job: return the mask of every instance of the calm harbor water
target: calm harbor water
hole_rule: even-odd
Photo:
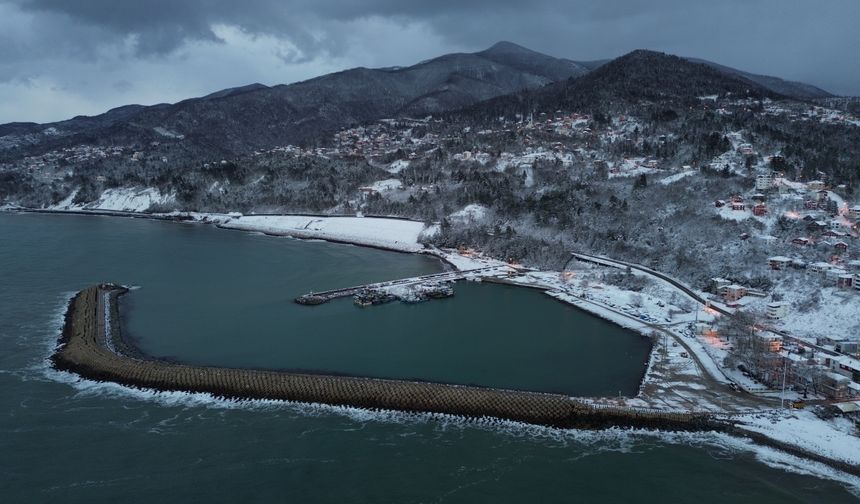
[[[482,426],[434,418],[282,404],[234,404],[186,394],[155,394],[75,381],[74,377],[46,370],[45,361],[55,340],[65,302],[74,291],[101,280],[138,285],[123,301],[127,329],[147,353],[205,364],[318,370],[379,376],[408,377],[579,394],[613,394],[635,391],[647,350],[644,340],[526,289],[459,283],[456,298],[417,305],[396,304],[360,309],[347,300],[312,308],[293,305],[293,296],[309,291],[436,271],[441,267],[434,259],[333,244],[279,239],[198,226],[115,218],[0,214],[0,502],[233,502],[238,501],[355,502],[595,501],[604,502],[854,502],[857,498],[837,482],[773,468],[761,462],[741,442],[715,436],[564,432],[509,426]]]

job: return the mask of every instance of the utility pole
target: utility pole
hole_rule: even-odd
[[[782,383],[781,404],[781,409],[784,409],[785,393],[787,370],[788,357],[784,357],[784,370]],[[788,353],[790,356],[790,349]]]

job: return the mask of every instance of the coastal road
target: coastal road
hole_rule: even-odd
[[[572,253],[574,258],[583,261],[605,266],[624,268],[629,267],[637,270],[667,282],[701,304],[706,306],[723,315],[730,316],[734,313],[711,303],[696,292],[677,280],[669,276],[652,269],[633,263],[611,259],[605,257],[579,253]],[[845,356],[845,355],[828,349],[800,338],[791,335],[787,332],[770,327],[765,327],[765,330],[778,335],[791,342],[820,352],[830,356]]]

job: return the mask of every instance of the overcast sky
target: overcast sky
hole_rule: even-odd
[[[641,48],[698,57],[746,70],[815,84],[834,93],[860,95],[860,0],[419,0],[0,0],[0,123],[15,121],[48,122],[81,114],[92,115],[123,104],[172,102],[255,81],[271,85],[292,82],[351,67],[407,65],[448,52],[481,50],[500,40],[509,40],[550,55],[585,61],[613,57]]]

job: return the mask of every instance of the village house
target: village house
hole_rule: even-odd
[[[724,206],[725,206],[726,202],[723,200],[717,199],[719,200],[715,200],[714,204],[716,208],[720,208]]]
[[[741,200],[742,201],[735,201],[734,198],[731,204],[731,210],[736,211],[743,211],[747,208],[746,207],[745,203]]]
[[[824,395],[828,398],[834,400],[840,400],[850,398],[850,391],[848,386],[851,381],[850,379],[837,373],[830,372],[824,374],[821,381],[821,388]]]
[[[803,246],[808,246],[811,242],[809,238],[801,237],[799,237],[792,240],[792,244]]]
[[[837,241],[833,246],[836,251],[843,254],[847,252],[848,250],[848,244],[843,241]]]
[[[792,261],[790,258],[782,256],[776,256],[768,258],[768,266],[773,270],[785,270],[788,268]]]
[[[763,203],[759,203],[753,206],[753,214],[756,216],[763,216],[767,214],[767,208],[765,204]]]
[[[720,293],[727,302],[733,302],[738,300],[746,296],[748,292],[746,288],[742,286],[735,284],[729,284],[731,285],[724,286],[720,289]]]
[[[756,178],[755,189],[758,191],[766,191],[770,189],[773,184],[773,180],[771,172],[761,172],[757,174]]]
[[[852,288],[853,286],[854,275],[846,273],[842,273],[837,278],[837,288]]]
[[[804,204],[804,208],[810,210],[814,210],[818,208],[818,202],[814,200],[806,200]]]
[[[823,190],[825,185],[823,181],[817,180],[813,181],[811,181],[807,183],[807,189],[810,191],[818,191]]]
[[[860,205],[856,205],[848,209],[848,216],[852,218],[853,219],[860,219]]]
[[[822,202],[829,200],[829,192],[823,189],[816,192],[816,199],[817,199],[819,203]]]
[[[784,302],[772,302],[767,305],[766,314],[767,318],[772,319],[782,319],[787,315],[788,311],[788,304]]]
[[[816,262],[808,265],[807,270],[811,273],[819,274],[824,275],[831,270],[832,266],[828,263],[824,262]]]

